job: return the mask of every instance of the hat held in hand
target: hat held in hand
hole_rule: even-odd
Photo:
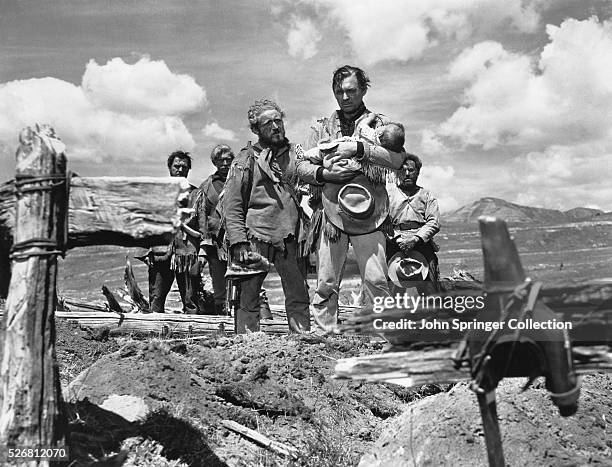
[[[323,189],[322,203],[326,217],[332,224],[349,235],[359,235],[373,232],[384,222],[389,212],[389,199],[384,185],[374,185],[364,174],[358,174],[347,184],[326,183]]]
[[[239,262],[232,259],[230,264],[225,274],[225,278],[235,280],[246,279],[256,275],[266,273],[269,271],[270,265],[268,260],[259,254],[252,251],[248,253],[246,262]]]
[[[391,258],[388,265],[388,275],[390,280],[398,287],[405,288],[410,286],[409,282],[422,281],[427,278],[429,271],[429,265],[424,255],[418,251],[412,250],[407,254],[397,253]]]

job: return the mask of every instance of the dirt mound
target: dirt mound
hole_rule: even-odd
[[[72,381],[66,394],[74,456],[82,460],[122,451],[128,465],[176,465],[179,459],[190,465],[286,465],[289,461],[258,447],[220,426],[221,419],[232,419],[273,439],[297,447],[301,455],[292,464],[324,466],[361,465],[487,465],[484,437],[475,395],[462,384],[443,394],[437,386],[415,391],[392,385],[338,381],[331,379],[335,359],[379,352],[383,345],[368,339],[349,337],[332,338],[258,335],[212,338],[195,343],[115,339],[104,331],[91,331],[76,324],[58,321],[58,352],[62,382]],[[541,384],[520,394],[521,381],[505,380],[498,391],[498,407],[506,460],[511,465],[612,465],[612,444],[606,430],[612,415],[612,375],[585,376],[577,415],[562,419]],[[112,394],[140,396],[152,410],[145,418],[132,423],[98,407]],[[149,459],[144,464],[135,460]]]
[[[56,322],[56,351],[57,359],[61,368],[60,375],[62,386],[64,387],[86,368],[90,366],[96,361],[103,356],[118,350],[119,346],[118,342],[110,336],[108,328],[92,329],[80,326],[77,322],[59,319]]]
[[[116,352],[101,358],[71,383],[66,397],[73,403],[85,399],[99,405],[112,394],[141,396],[148,406],[184,420],[200,430],[204,441],[219,459],[231,465],[276,464],[286,462],[221,427],[221,419],[230,419],[256,430],[277,441],[297,447],[302,454],[295,462],[299,465],[355,465],[379,435],[382,423],[386,418],[400,414],[408,401],[420,396],[419,391],[407,391],[396,386],[331,380],[335,359],[380,351],[383,344],[362,338],[321,338],[313,336],[273,336],[257,333],[246,336],[216,338],[193,344],[163,342],[129,342]],[[162,446],[169,445],[162,439],[157,439]]]
[[[562,419],[542,384],[521,393],[522,380],[504,380],[497,391],[498,410],[505,458],[508,465],[542,466],[547,465],[612,465],[612,442],[606,429],[612,418],[612,375],[601,375],[586,376],[583,380],[578,413],[571,417]],[[360,466],[388,466],[405,465],[434,466],[441,465],[470,466],[487,464],[485,442],[476,397],[466,384],[460,384],[447,393],[438,394],[415,402],[400,416],[391,421],[368,454],[361,459]]]

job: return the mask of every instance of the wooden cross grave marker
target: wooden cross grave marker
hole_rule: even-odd
[[[596,370],[612,371],[612,281],[608,280],[597,283],[561,285],[542,290],[538,297],[539,284],[532,284],[525,276],[516,247],[509,234],[505,221],[490,217],[481,217],[479,221],[481,233],[485,272],[484,290],[486,297],[488,320],[499,321],[516,301],[526,300],[526,306],[515,307],[515,312],[532,312],[534,308],[560,321],[571,323],[573,327],[561,342],[541,342],[542,346],[553,351],[558,360],[563,360],[560,350],[565,350],[568,363],[561,371],[554,371],[557,382],[567,379],[568,391],[551,395],[562,413],[571,414],[579,392],[579,383],[575,383],[575,373],[587,373]],[[483,384],[474,373],[475,358],[471,360],[472,368],[458,367],[457,356],[476,341],[465,338],[463,331],[437,331],[437,342],[422,342],[423,332],[391,329],[375,330],[375,320],[380,323],[408,319],[418,321],[434,317],[443,323],[458,320],[468,323],[478,317],[476,312],[470,311],[459,313],[443,308],[422,310],[392,309],[351,318],[341,327],[344,332],[378,332],[395,345],[387,353],[338,360],[335,369],[335,378],[395,383],[408,387],[436,383],[454,383],[472,379],[472,387],[476,392],[484,429],[489,465],[497,467],[505,466],[495,398],[495,389],[499,380],[508,374],[503,370],[508,369],[512,352],[501,366],[499,360],[490,361],[492,353],[482,352],[480,363],[490,364],[491,368],[480,374],[486,383],[490,373],[497,374],[492,383]],[[461,294],[474,294],[474,290],[458,290],[439,295],[445,297]],[[496,331],[480,332],[480,339],[485,340]],[[553,303],[556,314],[547,307],[546,302]],[[532,291],[530,304],[528,294],[520,295],[521,291]],[[417,349],[397,351],[402,345]],[[570,337],[575,346],[570,351]],[[533,376],[526,374],[515,374],[509,376]],[[559,401],[569,403],[565,408]],[[517,340],[524,339],[517,333]]]

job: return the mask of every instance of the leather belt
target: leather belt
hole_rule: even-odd
[[[410,230],[419,229],[423,224],[420,223],[415,221],[408,221],[410,222],[405,222],[398,224],[397,223],[394,227],[397,229],[402,230]]]

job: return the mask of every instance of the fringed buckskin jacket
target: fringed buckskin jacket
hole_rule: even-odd
[[[310,184],[312,214],[306,248],[310,251],[314,251],[321,231],[332,241],[337,240],[340,236],[341,231],[325,218],[321,201],[321,193],[325,182],[316,178],[317,169],[321,167],[321,163],[314,163],[306,158],[301,158],[297,164],[297,172],[300,179],[304,182]],[[364,107],[361,115],[354,121],[348,121],[342,117],[341,111],[336,111],[328,118],[319,119],[310,129],[304,144],[304,150],[306,151],[315,147],[321,143],[328,142],[347,136],[359,137],[358,131],[359,123],[370,116],[372,112]],[[364,157],[361,163],[361,171],[375,184],[385,184],[388,175],[397,173],[405,159],[405,152],[397,153],[371,143],[366,139],[358,139],[364,143]],[[375,129],[392,121],[384,115],[377,114],[373,125]],[[389,224],[385,221],[381,229],[389,228]]]
[[[189,234],[179,227],[171,244],[166,247],[153,247],[152,249],[156,253],[156,261],[170,260],[170,268],[177,272],[184,272],[189,270],[195,266],[198,262],[198,256],[199,246],[202,238],[207,236],[208,228],[207,217],[204,211],[198,208],[202,205],[199,201],[200,191],[194,186],[190,186],[190,192],[184,207],[189,208],[193,210],[183,222],[186,225],[201,235],[196,237]]]
[[[298,256],[303,257],[303,246],[305,242],[308,219],[299,205],[298,180],[296,169],[297,156],[295,147],[286,140],[285,145],[278,149],[274,155],[270,148],[264,148],[258,143],[243,148],[233,162],[228,175],[223,194],[223,214],[226,231],[226,238],[230,247],[240,242],[251,242],[261,254],[266,255],[266,247],[270,246],[285,252],[285,240],[292,238],[298,242]]]

